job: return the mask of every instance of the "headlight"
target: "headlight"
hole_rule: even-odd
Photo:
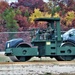
[[[8,43],[7,46],[8,49],[10,47],[10,43]]]

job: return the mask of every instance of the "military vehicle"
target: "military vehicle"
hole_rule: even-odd
[[[10,40],[6,42],[5,55],[8,56],[16,56],[16,58],[20,61],[26,61],[35,56],[36,57],[40,57],[38,58],[43,57],[47,57],[54,58],[59,61],[70,61],[74,59],[75,57],[75,44],[73,40],[67,39],[63,40],[64,38],[63,34],[61,37],[61,29],[60,22],[60,18],[39,18],[35,19],[35,22],[40,22],[38,21],[47,22],[47,28],[45,29],[39,29],[41,28],[37,29],[37,30],[34,35],[34,36],[32,35],[31,45],[27,44],[27,42],[24,42],[24,40],[20,38]],[[69,38],[70,37],[73,35],[69,34]]]

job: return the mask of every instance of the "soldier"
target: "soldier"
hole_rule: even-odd
[[[49,24],[48,22],[47,27],[45,34],[45,39],[49,39],[48,40],[52,38],[52,36],[53,32],[52,34],[53,30],[50,23]]]

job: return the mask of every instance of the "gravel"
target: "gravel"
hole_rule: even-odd
[[[51,73],[56,74],[65,73],[74,74],[75,72],[75,65],[59,65],[45,64],[5,64],[1,65],[0,63],[0,75],[37,75],[42,74],[42,75],[46,73]]]
[[[59,75],[61,73],[66,73],[70,74],[75,75],[75,60],[71,61],[66,62],[68,61],[66,61],[62,62],[61,60],[61,62],[57,61],[54,59],[51,60],[50,58],[42,58],[40,59],[35,57],[30,60],[31,61],[26,62],[22,63],[24,62],[18,62],[14,63],[16,62],[13,63],[10,58],[5,56],[1,54],[0,55],[0,75],[43,75],[47,73],[51,73],[56,75],[57,73]],[[8,63],[3,63],[6,62]],[[7,62],[8,61],[10,62]]]

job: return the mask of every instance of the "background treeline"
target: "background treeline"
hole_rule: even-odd
[[[67,30],[73,27],[75,27],[75,1],[73,0],[62,0],[64,1],[56,0],[49,0],[49,2],[47,3],[43,2],[43,0],[18,0],[18,2],[16,3],[11,3],[10,6],[7,2],[3,1],[0,2],[0,32],[9,31],[13,32],[14,31],[24,31],[30,28],[35,27],[34,19],[40,17],[60,17],[61,21],[62,30]],[[45,23],[39,23],[41,24],[36,26],[40,27],[38,26],[43,27],[45,26]]]

